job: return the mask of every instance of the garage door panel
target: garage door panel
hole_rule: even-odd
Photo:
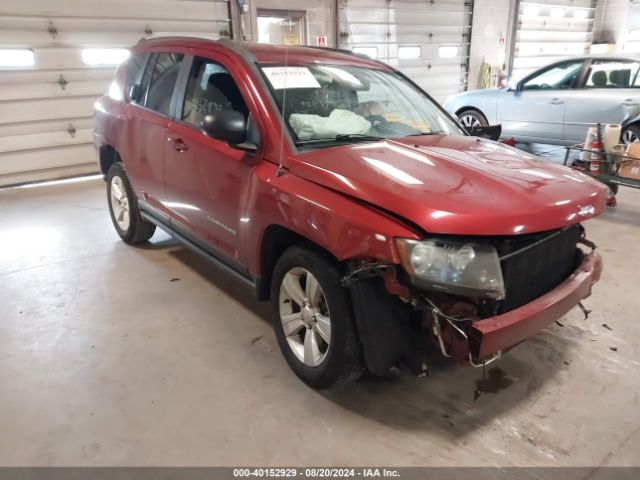
[[[471,31],[471,15],[474,1],[457,0],[428,2],[420,0],[340,0],[339,5],[339,28],[340,47],[350,49],[361,47],[375,47],[378,59],[382,60],[399,69],[440,101],[453,94],[465,90],[467,83],[469,46]],[[453,58],[445,58],[441,50],[442,46],[455,47]],[[416,54],[416,49],[403,51],[401,47],[420,47]],[[415,54],[415,58],[407,59],[407,52]],[[439,73],[435,66],[446,66]]]
[[[216,20],[228,17],[227,1],[221,0],[202,1],[184,0],[80,0],[60,2],[53,2],[49,0],[33,0],[28,2],[23,1],[10,4],[3,4],[2,11],[3,15],[20,16],[70,17],[94,19],[98,17],[105,18],[188,20],[198,19],[207,20]]]
[[[30,122],[13,123],[0,125],[0,142],[3,137],[22,136],[32,134],[39,134],[55,132],[64,132],[69,135],[68,130],[71,128],[76,130],[89,129],[93,128],[93,115],[84,117],[72,117],[59,119],[45,120],[41,120]]]
[[[0,138],[0,154],[32,150],[38,150],[47,148],[51,148],[88,144],[92,142],[92,128],[80,130],[75,131],[73,135],[63,131],[57,132],[47,132],[35,135],[34,134],[10,136]]]
[[[39,150],[30,150],[5,154],[0,154],[0,184],[5,183],[3,177],[20,172],[21,173],[32,171],[55,169],[61,167],[92,164],[97,164],[95,150],[92,144],[82,144],[51,148],[46,148]]]
[[[399,45],[406,45],[410,44],[417,45],[427,45],[456,44],[460,43],[460,39],[465,31],[461,28],[453,28],[447,32],[427,32],[421,28],[417,28],[413,32],[409,27],[395,34],[395,40],[393,43]],[[352,45],[369,44],[373,44],[378,42],[380,38],[380,33],[373,31],[362,31],[355,34],[351,35],[347,43]]]
[[[72,0],[56,2],[48,0],[26,0],[0,5],[0,45],[17,48],[30,48],[35,53],[35,67],[0,70],[0,186],[16,181],[20,182],[43,179],[97,169],[91,142],[94,101],[109,88],[115,66],[84,66],[81,53],[87,47],[110,48],[131,46],[150,33],[186,32],[211,36],[229,36],[230,29],[228,0]]]
[[[514,38],[511,78],[517,81],[533,71],[561,58],[587,53],[592,40],[595,11],[595,0],[560,0],[546,1],[521,1],[518,8],[516,31]]]
[[[39,83],[58,82],[61,74],[67,82],[76,82],[109,81],[113,78],[113,67],[100,68],[90,67],[71,67],[69,68],[35,69],[17,70],[9,70],[3,71],[0,75],[0,86],[7,84],[12,84],[19,85],[28,82]]]
[[[68,99],[60,98],[0,102],[0,125],[5,124],[62,118],[81,117],[93,111],[93,105],[97,98],[94,94],[89,96],[69,98]]]
[[[54,98],[57,97],[65,98],[81,96],[92,96],[96,98],[109,89],[110,80],[104,80],[102,81],[91,81],[83,82],[73,81],[67,84],[64,89],[59,84],[54,82],[46,83],[35,82],[16,85],[5,84],[5,85],[0,84],[0,96],[3,100],[0,103],[7,101]]]
[[[390,5],[392,10],[419,12],[466,12],[466,0],[449,0],[445,2],[441,1],[407,0],[340,0],[340,8],[348,8],[354,11],[363,11],[370,10],[387,11],[387,6]]]
[[[136,32],[143,36],[148,28],[153,32],[175,31],[190,32],[199,32],[206,31],[210,33],[216,30],[211,26],[219,24],[226,28],[228,20],[226,18],[226,5],[219,5],[225,11],[219,15],[216,14],[214,19],[197,19],[185,20],[106,18],[97,19],[85,18],[52,17],[48,16],[37,17],[5,16],[0,17],[0,29],[27,31],[45,31],[52,39],[56,39],[64,32],[117,32]],[[49,31],[51,25],[57,30],[58,34],[52,35]]]

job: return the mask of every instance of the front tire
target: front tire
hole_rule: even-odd
[[[148,241],[153,235],[155,231],[155,225],[142,219],[137,200],[125,171],[121,163],[114,163],[110,168],[107,174],[106,180],[107,184],[107,196],[110,214],[112,222],[118,234],[125,243],[132,244],[142,243]]]
[[[463,126],[467,129],[480,126],[488,126],[489,123],[484,115],[478,111],[469,109],[461,112],[457,115],[460,122]]]
[[[640,126],[633,124],[624,128],[621,135],[621,144],[627,145],[631,143],[640,141]]]
[[[283,355],[292,369],[299,378],[313,388],[321,389],[357,380],[362,375],[363,369],[360,345],[357,335],[353,313],[346,290],[341,284],[342,276],[338,264],[328,256],[302,246],[294,246],[287,250],[279,259],[274,269],[271,286],[271,297],[274,311],[276,336]]]

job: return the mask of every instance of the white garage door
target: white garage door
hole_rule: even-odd
[[[516,81],[537,69],[565,57],[588,53],[592,38],[596,0],[549,0],[535,2],[521,1],[519,5],[516,30],[511,77]]]
[[[339,0],[339,47],[370,55],[399,69],[439,101],[444,101],[451,95],[466,90],[473,4],[473,0]]]
[[[128,47],[147,34],[162,32],[188,32],[230,36],[229,8],[227,0],[18,0],[2,2],[0,6],[0,186],[94,172],[96,168],[95,154],[91,143],[93,104],[98,96],[107,90],[114,69],[113,65],[87,65],[82,56],[82,49]],[[104,52],[97,56],[87,62],[104,61]],[[29,65],[31,52],[34,66]]]

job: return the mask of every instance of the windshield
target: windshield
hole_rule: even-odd
[[[462,130],[432,101],[400,76],[392,72],[353,66],[311,65],[307,66],[262,66],[261,69],[289,129],[297,145],[345,142],[443,133],[463,135]]]

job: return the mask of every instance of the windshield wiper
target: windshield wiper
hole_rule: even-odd
[[[353,139],[366,140],[372,140],[376,141],[385,139],[385,137],[376,136],[367,134],[359,134],[355,133],[357,134],[340,134],[336,135],[335,139],[338,140],[349,140]]]
[[[442,134],[446,133],[443,131],[432,131],[430,132],[422,132],[406,135],[409,136],[425,136]]]
[[[376,141],[383,140],[386,138],[374,135],[354,133],[355,134],[338,134],[334,137],[315,139],[302,140],[295,142],[297,146],[312,144],[330,142],[338,142],[351,140],[362,141]]]

